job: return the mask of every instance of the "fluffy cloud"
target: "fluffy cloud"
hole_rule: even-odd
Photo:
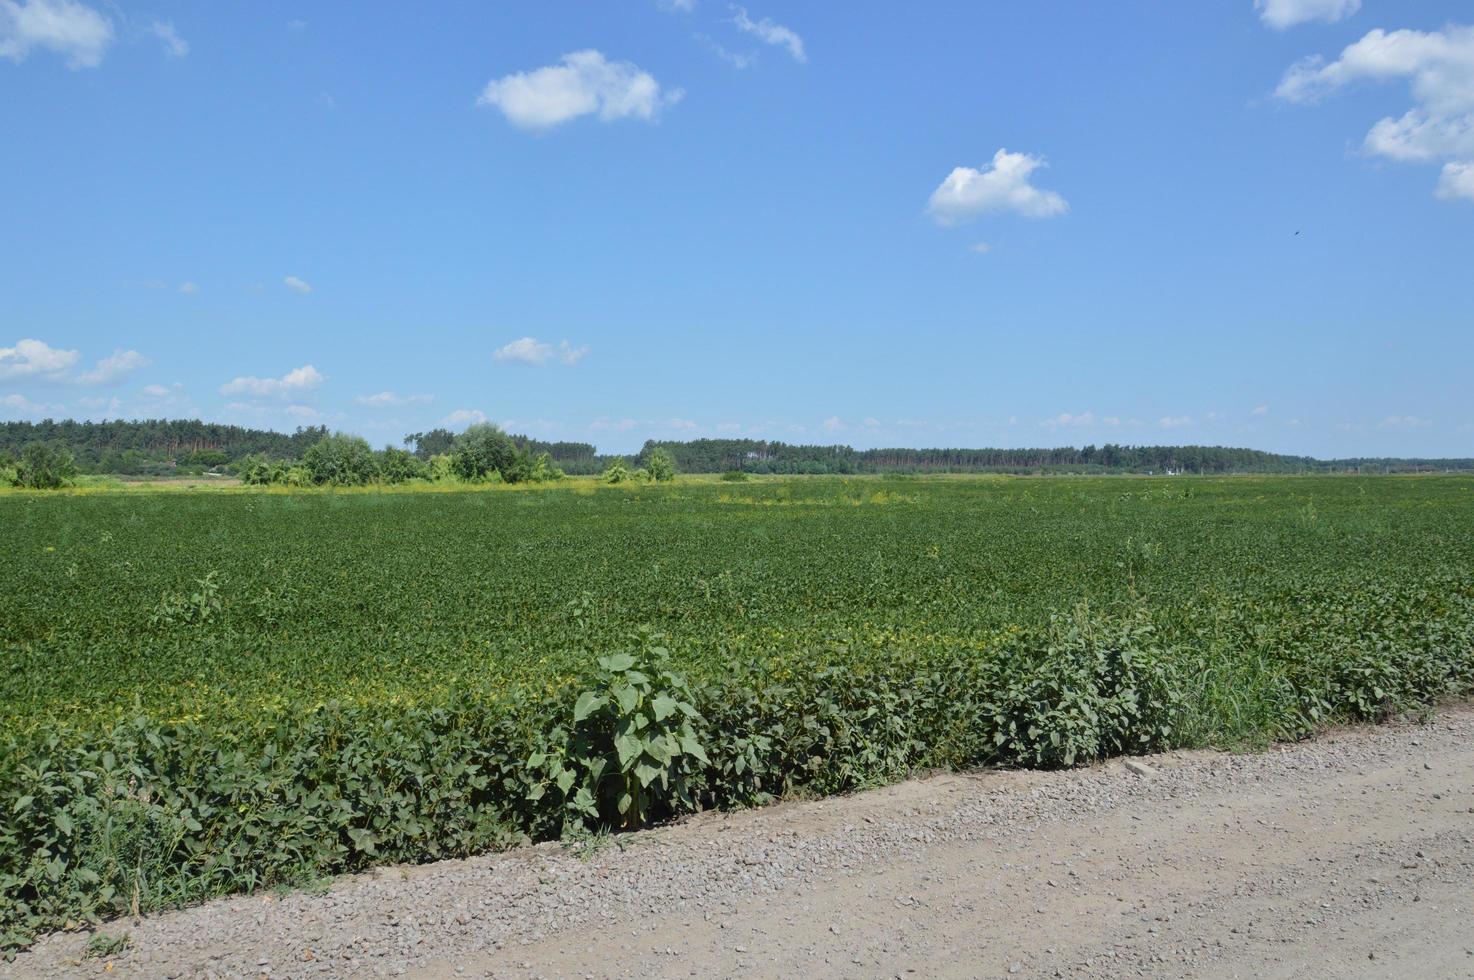
[[[1336,60],[1328,62],[1316,55],[1302,60],[1287,70],[1275,92],[1280,99],[1296,103],[1312,103],[1358,81],[1382,82],[1407,78],[1415,104],[1399,117],[1385,117],[1373,124],[1362,143],[1366,153],[1402,162],[1427,162],[1446,161],[1436,193],[1443,198],[1473,197],[1469,168],[1474,164],[1474,26],[1451,25],[1442,31],[1374,30],[1344,49]]]
[[[1105,425],[1113,427],[1119,425],[1120,421],[1118,417],[1097,418],[1092,411],[1088,410],[1080,414],[1062,413],[1052,418],[1041,421],[1040,425],[1047,429],[1074,428],[1088,428],[1100,425]]]
[[[1268,404],[1260,404],[1251,410],[1250,414],[1254,416],[1267,416],[1270,410]]]
[[[289,275],[283,278],[284,285],[289,289],[300,294],[307,294],[312,292],[311,285],[297,276]]]
[[[112,23],[107,17],[90,7],[72,0],[0,0],[0,56],[20,63],[34,49],[50,50],[66,57],[68,68],[97,67],[113,37]]]
[[[611,62],[596,50],[589,49],[563,55],[559,64],[511,74],[488,82],[478,100],[478,104],[496,107],[513,125],[530,130],[543,130],[582,116],[596,114],[603,122],[632,117],[652,121],[664,107],[678,102],[684,93],[679,89],[662,89],[653,76],[629,62]]]
[[[1332,23],[1353,15],[1359,10],[1361,0],[1255,0],[1255,8],[1259,11],[1262,22],[1275,30],[1284,30],[1295,25],[1315,20]]]
[[[365,396],[359,396],[354,399],[357,404],[373,407],[396,407],[417,404],[426,404],[432,402],[435,396],[427,394],[401,395],[391,391],[382,391],[376,394]]]
[[[148,33],[159,39],[162,43],[165,52],[169,57],[178,59],[186,56],[189,51],[189,44],[177,32],[172,22],[153,21],[148,28]]]
[[[928,211],[941,224],[950,225],[992,212],[1013,212],[1030,218],[1043,218],[1065,213],[1069,205],[1059,193],[1039,189],[1030,183],[1030,177],[1035,170],[1045,165],[1041,158],[1000,149],[994,155],[991,165],[983,169],[956,167],[929,198]]]
[[[77,376],[77,382],[86,385],[97,385],[113,383],[124,380],[139,369],[148,365],[151,362],[137,351],[118,349],[109,356],[99,361],[92,369]]]
[[[442,425],[452,427],[459,427],[485,423],[489,420],[485,413],[477,409],[456,409],[440,421]]]
[[[807,61],[802,38],[794,31],[765,17],[758,21],[752,21],[745,8],[736,5],[733,22],[740,31],[753,35],[765,43],[786,48],[789,54],[797,61],[803,63]]]
[[[198,285],[191,281],[187,281],[180,284],[178,288],[178,292],[188,295],[196,294],[199,290]]]
[[[657,0],[657,4],[662,10],[671,11],[690,12],[694,10],[696,5],[696,0]]]
[[[1390,416],[1378,422],[1378,429],[1401,429],[1422,428],[1432,425],[1431,420],[1409,415],[1403,416]]]
[[[503,346],[494,353],[493,358],[498,361],[540,366],[556,360],[566,365],[574,365],[589,353],[588,346],[572,347],[565,339],[556,347],[532,337],[522,337]]]
[[[260,397],[289,397],[315,388],[326,379],[315,367],[309,364],[295,369],[280,378],[262,378],[250,376],[240,376],[221,386],[219,390],[222,395],[246,395]]]
[[[1158,426],[1165,429],[1169,429],[1182,428],[1191,426],[1195,423],[1192,418],[1187,416],[1176,416],[1174,417],[1163,417],[1158,420]]]
[[[12,347],[0,347],[0,380],[24,379],[45,380],[60,380],[79,358],[79,351],[56,349],[37,339],[21,339]]]

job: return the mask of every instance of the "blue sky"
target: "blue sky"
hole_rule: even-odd
[[[364,4],[0,0],[0,167],[6,187],[0,243],[0,418],[185,416],[281,428],[320,423],[396,443],[405,432],[487,418],[521,432],[629,452],[648,437],[748,436],[859,445],[1075,445],[1091,442],[1230,444],[1317,455],[1474,455],[1474,13],[1466,3],[1298,0],[1110,4],[683,2]]]

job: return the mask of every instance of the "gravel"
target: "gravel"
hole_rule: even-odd
[[[241,896],[140,920],[109,922],[103,931],[130,936],[128,949],[106,960],[84,958],[88,934],[54,934],[0,968],[0,977],[477,976],[658,976],[815,975],[1177,976],[1218,971],[1336,976],[1336,969],[1407,976],[1414,957],[1435,975],[1474,976],[1474,940],[1468,940],[1474,861],[1474,711],[1456,707],[1427,725],[1351,730],[1257,754],[1174,753],[1060,773],[988,772],[934,776],[848,797],[697,818],[593,846],[550,843],[468,860],[382,870],[337,881],[325,892]],[[1313,952],[1328,935],[1361,966]],[[1419,920],[1410,944],[1396,939]],[[1394,905],[1401,922],[1382,926]]]

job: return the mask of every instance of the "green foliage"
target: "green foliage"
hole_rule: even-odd
[[[740,470],[729,470],[721,474],[720,479],[723,482],[735,483],[736,482],[745,482],[749,479],[748,474]]]
[[[359,437],[343,433],[336,433],[325,437],[310,447],[303,455],[302,463],[308,473],[312,483],[317,485],[348,486],[362,485],[374,482],[378,475],[377,460],[367,441]]]
[[[652,480],[656,482],[668,482],[674,479],[676,472],[676,466],[673,456],[666,448],[657,447],[649,452],[646,467]]]
[[[71,452],[60,444],[45,442],[34,442],[25,446],[11,478],[13,485],[35,489],[56,489],[69,483],[77,474],[77,468]]]
[[[528,769],[545,774],[548,782],[533,784],[527,799],[537,801],[552,791],[574,816],[593,823],[630,829],[647,825],[653,817],[695,808],[690,785],[699,765],[710,765],[694,726],[703,720],[690,702],[691,695],[683,677],[669,669],[670,652],[647,633],[639,653],[618,653],[599,658],[595,688],[581,692],[573,706],[571,727],[553,729],[550,750],[534,752],[528,759]]]
[[[1079,765],[1115,754],[1304,737],[1329,724],[1396,717],[1474,690],[1474,481],[1442,478],[1194,480],[1192,495],[1155,480],[765,480],[747,484],[680,482],[657,493],[590,492],[590,485],[494,493],[0,495],[0,522],[11,559],[0,574],[0,945],[21,946],[39,931],[362,869],[486,852],[520,841],[634,826],[683,812],[866,787],[931,768]],[[629,651],[641,625],[659,632]]]
[[[613,485],[626,483],[631,481],[633,477],[627,463],[622,459],[617,458],[607,467],[601,477],[602,482]]]
[[[203,577],[194,581],[195,590],[189,593],[169,592],[164,594],[150,619],[150,626],[165,628],[183,625],[202,625],[218,617],[223,608],[220,592],[220,584],[216,572],[210,571]]]
[[[471,481],[483,480],[494,472],[505,482],[515,482],[510,476],[517,471],[519,460],[518,450],[510,437],[497,426],[486,423],[471,426],[455,440],[454,448],[450,454],[452,471],[462,480]]]

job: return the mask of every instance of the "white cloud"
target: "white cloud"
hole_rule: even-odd
[[[301,32],[306,30],[309,25],[305,20],[299,19],[292,19],[287,22],[287,28],[293,32]]]
[[[51,406],[31,401],[24,396],[19,394],[0,395],[0,407],[6,409],[8,413],[23,416],[39,416],[54,410],[59,410],[63,406]]]
[[[1028,181],[1033,171],[1045,165],[1041,158],[1000,149],[994,155],[991,165],[984,169],[956,167],[929,198],[928,210],[940,224],[947,225],[974,218],[984,213],[1010,211],[1030,218],[1042,218],[1065,213],[1069,206],[1060,194],[1035,187]]]
[[[1378,422],[1378,429],[1404,429],[1428,427],[1432,424],[1430,420],[1410,415],[1403,416],[1390,416]]]
[[[828,432],[838,432],[843,431],[846,427],[842,421],[838,416],[833,416],[824,420],[821,425],[824,430]]]
[[[1275,30],[1284,30],[1295,25],[1315,20],[1332,23],[1353,15],[1359,10],[1361,0],[1255,0],[1254,8],[1259,11],[1262,22]]]
[[[415,404],[427,404],[433,401],[434,396],[427,394],[402,395],[386,390],[372,395],[355,397],[355,403],[372,407],[396,407]]]
[[[986,242],[979,242],[969,247],[971,251],[978,254],[988,254],[991,250],[991,245]]]
[[[161,41],[165,52],[169,57],[177,59],[185,57],[189,51],[189,43],[178,34],[172,22],[160,21],[155,20],[149,26],[147,31]]]
[[[1362,142],[1365,153],[1402,162],[1445,162],[1436,195],[1446,199],[1470,196],[1470,167],[1474,165],[1474,26],[1451,25],[1438,32],[1375,29],[1344,49],[1336,60],[1328,63],[1318,55],[1301,60],[1286,72],[1276,90],[1277,98],[1296,103],[1312,103],[1358,81],[1382,82],[1407,78],[1415,105],[1398,117],[1383,117],[1372,126]]]
[[[572,365],[583,359],[589,352],[588,346],[573,347],[565,340],[555,347],[551,344],[540,341],[533,337],[527,336],[510,342],[494,352],[493,357],[498,361],[517,363],[540,366],[556,360],[566,365]]]
[[[315,388],[326,379],[315,367],[309,364],[292,370],[280,378],[262,378],[250,376],[240,376],[221,386],[220,391],[221,395],[247,395],[259,397],[288,397]]]
[[[532,130],[543,130],[582,116],[596,114],[603,121],[631,118],[653,120],[663,108],[677,102],[685,94],[679,89],[662,89],[653,76],[629,62],[611,62],[596,50],[589,49],[563,55],[560,64],[512,74],[489,81],[478,99],[478,105],[495,106],[516,127]]]
[[[663,10],[674,12],[690,12],[694,10],[696,5],[696,0],[657,0],[657,5]]]
[[[1097,422],[1092,410],[1077,414],[1062,413],[1052,418],[1040,421],[1040,425],[1047,429],[1052,429],[1078,427],[1091,427]]]
[[[1435,194],[1442,199],[1451,200],[1462,198],[1474,201],[1474,162],[1449,162],[1444,165]]]
[[[169,396],[170,390],[163,385],[151,384],[141,388],[141,393],[150,398],[161,398]]]
[[[291,290],[301,294],[307,294],[312,292],[311,285],[297,276],[289,275],[283,278],[284,285]]]
[[[187,281],[180,284],[178,288],[179,292],[184,294],[191,295],[198,293],[199,289],[198,285],[191,281]]]
[[[125,379],[139,369],[148,365],[151,362],[137,351],[119,349],[97,363],[94,368],[77,376],[77,382],[86,385],[97,385],[117,382]]]
[[[455,427],[468,426],[474,424],[481,424],[488,421],[487,415],[479,409],[457,409],[448,414],[441,422],[442,426]]]
[[[113,37],[112,23],[106,16],[90,7],[72,0],[0,0],[0,56],[19,62],[24,60],[32,49],[51,50],[66,57],[69,68],[97,67]]]
[[[33,339],[21,339],[12,347],[0,347],[0,379],[27,379],[58,380],[78,361],[79,353],[75,350],[61,350],[53,348],[41,341]]]
[[[1260,404],[1251,410],[1250,414],[1254,416],[1264,416],[1268,415],[1270,410],[1268,404]]]
[[[1177,416],[1173,417],[1163,417],[1158,420],[1158,426],[1165,429],[1171,429],[1187,427],[1193,425],[1193,418],[1186,416]]]
[[[795,60],[802,63],[807,61],[802,38],[794,31],[765,17],[755,22],[749,17],[745,7],[733,6],[735,14],[733,22],[740,31],[753,35],[768,44],[784,47]]]

